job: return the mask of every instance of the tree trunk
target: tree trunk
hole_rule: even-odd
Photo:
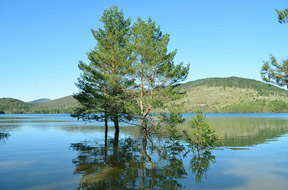
[[[108,125],[107,110],[107,103],[106,99],[103,100],[105,101],[104,108],[104,115],[105,119],[104,117],[105,123],[105,148],[107,148],[107,144],[108,130]],[[106,97],[107,93],[106,81],[105,80],[104,91],[104,97]]]
[[[119,130],[117,134],[116,130],[115,132],[113,144],[113,154],[114,162],[116,162],[117,158],[118,150],[119,136]]]
[[[149,68],[149,77],[150,89],[151,95],[151,99],[153,99],[153,95],[154,91],[153,85],[152,74],[151,68]]]
[[[143,64],[144,66],[143,59],[142,57],[141,60],[141,67],[142,65],[141,72],[141,77],[140,79],[141,87],[140,102],[140,106],[142,118],[142,126],[145,130],[146,128],[145,113],[143,112],[145,112],[144,108],[144,104],[143,100],[144,96],[144,71]]]
[[[142,189],[144,189],[144,184],[145,186],[144,182],[145,176],[144,177],[145,163],[146,162],[145,158],[147,158],[151,165],[152,176],[151,177],[151,183],[150,188],[153,189],[154,183],[154,164],[150,156],[151,155],[148,155],[146,150],[147,148],[147,142],[148,138],[147,133],[143,133],[142,150],[141,163],[143,167],[141,167],[142,186]]]
[[[105,109],[105,114],[104,112],[105,116],[104,114],[105,120],[105,148],[107,148],[107,144],[108,132],[108,121],[106,107]]]
[[[117,133],[119,137],[119,122],[118,115],[114,115],[113,118],[115,130],[115,136]]]

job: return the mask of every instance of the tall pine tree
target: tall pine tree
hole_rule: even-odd
[[[101,19],[100,20],[103,24],[103,29],[93,30],[92,28],[92,33],[97,42],[96,47],[88,54],[89,64],[86,64],[82,62],[79,63],[79,69],[83,72],[76,85],[79,89],[79,92],[73,96],[79,101],[82,106],[82,108],[78,110],[77,116],[86,119],[95,119],[99,121],[105,121],[105,137],[107,137],[108,125],[108,120],[111,119],[114,123],[115,133],[119,135],[119,120],[129,117],[125,108],[126,92],[133,84],[133,79],[128,78],[131,66],[130,55],[131,57],[131,52],[127,45],[130,35],[130,18],[126,19],[125,20],[123,10],[119,11],[116,5],[106,10],[105,10]],[[99,116],[99,114],[92,114],[95,113],[104,113]]]
[[[153,127],[153,117],[148,117],[152,109],[161,106],[163,107],[164,103],[168,101],[176,94],[173,86],[186,79],[189,71],[189,65],[185,68],[182,63],[178,65],[174,64],[173,60],[176,54],[176,50],[169,52],[167,48],[169,41],[169,34],[162,34],[160,26],[156,26],[156,23],[149,18],[146,22],[138,18],[137,23],[134,24],[131,31],[132,34],[131,39],[131,48],[135,57],[135,60],[133,65],[136,71],[135,74],[139,88],[139,93],[137,98],[140,109],[140,116],[143,128],[148,131],[148,123]]]

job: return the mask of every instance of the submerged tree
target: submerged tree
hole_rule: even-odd
[[[211,127],[209,123],[207,122],[203,113],[198,111],[197,113],[196,111],[196,116],[191,119],[190,123],[190,127],[192,131],[189,135],[187,131],[184,131],[184,135],[185,135],[187,140],[190,144],[191,149],[194,154],[190,162],[190,167],[193,173],[196,175],[195,180],[197,183],[201,183],[202,178],[203,174],[207,179],[207,173],[211,164],[215,164],[216,163],[216,159],[214,155],[213,156],[211,152],[214,148],[215,143],[219,140],[218,136],[215,132],[215,128]]]
[[[85,119],[95,119],[99,121],[105,121],[106,135],[107,138],[108,120],[113,120],[116,133],[119,133],[119,121],[133,121],[132,124],[139,123],[145,134],[147,135],[154,125],[154,117],[151,113],[152,109],[161,108],[158,110],[164,110],[167,103],[180,97],[179,93],[173,88],[186,79],[189,71],[189,65],[185,67],[182,63],[176,65],[173,60],[176,54],[176,50],[168,53],[169,34],[163,34],[158,25],[149,18],[147,22],[143,21],[139,18],[137,22],[130,28],[130,19],[124,19],[124,15],[122,11],[119,12],[116,6],[104,11],[101,21],[104,24],[103,29],[92,30],[93,35],[97,42],[95,49],[88,53],[89,64],[80,62],[79,67],[82,72],[81,76],[76,84],[80,91],[73,96],[79,101],[82,106],[74,116]]]
[[[207,122],[205,117],[202,112],[197,111],[195,117],[192,116],[192,118],[190,121],[190,128],[192,129],[191,133],[187,134],[189,133],[187,131],[183,131],[185,136],[186,136],[187,141],[192,145],[196,147],[197,151],[198,153],[199,151],[200,153],[201,149],[206,149],[208,148],[213,149],[214,145],[219,139],[215,132],[215,128],[211,127],[209,123]]]
[[[135,70],[135,77],[139,91],[134,94],[134,98],[137,100],[139,108],[140,108],[139,113],[143,129],[148,130],[154,125],[153,117],[149,117],[152,109],[159,107],[164,108],[164,103],[170,100],[176,92],[173,88],[173,86],[186,79],[189,71],[189,65],[184,68],[183,63],[176,65],[174,64],[173,60],[176,54],[176,50],[169,52],[167,48],[169,41],[169,34],[162,34],[160,26],[156,26],[156,22],[151,20],[150,17],[146,22],[138,18],[137,23],[134,24],[131,31],[132,35],[131,40],[131,47],[135,60],[133,65]],[[150,128],[148,128],[148,123],[150,123]]]
[[[89,65],[82,62],[79,63],[79,69],[83,72],[76,85],[79,89],[79,92],[73,96],[79,101],[82,106],[77,112],[76,116],[85,119],[95,119],[99,121],[105,121],[106,136],[107,136],[108,124],[109,119],[113,121],[116,133],[119,133],[119,120],[124,119],[128,119],[129,115],[126,111],[124,104],[128,97],[127,96],[126,92],[133,84],[133,79],[128,78],[131,66],[130,55],[131,57],[131,52],[127,47],[130,31],[130,18],[126,19],[125,20],[123,11],[118,11],[117,5],[105,10],[100,21],[103,23],[103,29],[99,28],[97,31],[92,29],[92,33],[97,42],[96,48],[88,53]],[[92,113],[104,113],[102,115]]]

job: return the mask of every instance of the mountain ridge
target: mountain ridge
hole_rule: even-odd
[[[37,103],[41,103],[51,101],[50,99],[44,98],[40,98],[42,99],[38,99],[31,101],[25,103],[28,103],[33,104]]]
[[[236,77],[229,77],[225,78],[208,78],[191,81],[181,84],[177,87],[178,91],[186,92],[185,96],[173,103],[184,103],[184,107],[183,112],[193,112],[197,109],[200,109],[205,112],[288,112],[288,94],[287,90],[259,81],[251,79]],[[20,100],[9,98],[0,98],[0,112],[11,113],[72,113],[73,111],[79,104],[76,99],[74,99],[72,95],[44,102],[26,103]],[[155,112],[161,112],[166,110],[155,110]]]

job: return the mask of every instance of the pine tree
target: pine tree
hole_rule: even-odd
[[[282,10],[284,11],[278,11],[276,8],[276,11],[278,15],[278,20],[281,24],[286,23],[288,23],[288,9]]]
[[[143,128],[147,130],[148,120],[153,127],[153,121],[152,117],[148,117],[152,109],[161,106],[163,107],[165,101],[170,101],[166,98],[171,98],[171,95],[175,94],[172,88],[173,86],[186,79],[189,71],[189,65],[185,68],[182,63],[178,65],[174,64],[173,60],[176,54],[176,50],[168,52],[167,48],[169,41],[169,34],[162,34],[160,26],[156,26],[156,22],[151,20],[151,17],[146,22],[138,18],[137,23],[134,24],[131,31],[132,35],[131,40],[131,48],[135,57],[134,65],[136,82],[138,83],[140,93],[139,93],[137,98],[140,109],[140,116]]]
[[[78,110],[77,116],[86,119],[95,119],[99,121],[104,119],[105,123],[106,135],[108,128],[108,120],[110,119],[114,122],[115,132],[119,134],[119,120],[122,118],[127,117],[124,104],[127,97],[125,92],[133,85],[133,80],[129,78],[127,74],[130,72],[131,65],[130,56],[131,54],[126,45],[129,39],[130,27],[130,18],[126,19],[125,20],[123,10],[119,11],[116,5],[104,11],[102,18],[100,20],[103,24],[103,30],[101,27],[97,30],[91,30],[93,35],[97,42],[96,48],[88,53],[89,65],[82,62],[79,63],[79,69],[83,72],[76,85],[79,89],[79,93],[73,96],[81,103],[82,108]],[[103,113],[102,115],[92,114],[90,113]]]
[[[270,55],[270,61],[264,61],[264,63],[262,67],[261,74],[263,80],[269,83],[277,85],[281,87],[286,86],[288,90],[288,59],[286,59],[282,60],[282,63],[278,63],[276,59],[273,55]],[[276,12],[278,13],[278,20],[281,24],[285,24],[288,23],[288,9],[282,10],[284,11],[278,11],[276,8]]]
[[[282,61],[282,63],[279,63],[273,55],[270,55],[270,61],[265,61],[262,67],[261,75],[263,80],[269,83],[274,84],[275,84],[282,87],[285,86],[287,89],[288,87],[288,59]]]

